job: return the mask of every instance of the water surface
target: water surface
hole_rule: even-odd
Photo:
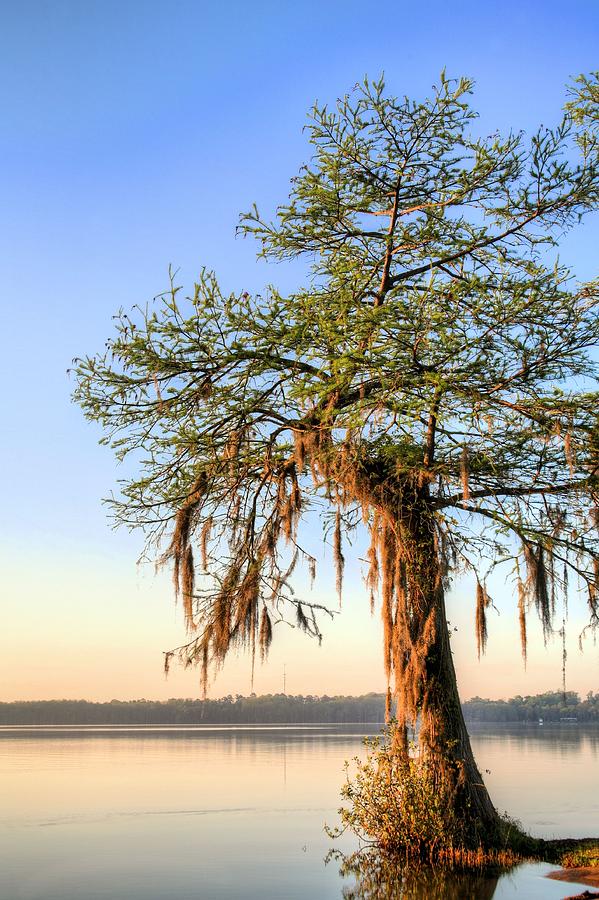
[[[363,880],[362,891],[355,889],[355,876],[340,877],[338,862],[323,863],[332,843],[323,830],[324,821],[335,825],[344,761],[362,753],[363,726],[242,727],[179,727],[0,729],[0,900],[95,900],[117,898],[152,900],[309,898],[374,897],[479,898],[561,898],[576,891],[542,877],[550,866],[526,866],[507,876],[431,884],[412,879],[372,888]],[[522,821],[525,828],[542,837],[599,834],[599,730],[574,726],[559,728],[531,726],[492,728],[472,728],[474,750],[496,805]],[[355,847],[349,838],[336,844],[347,853]]]

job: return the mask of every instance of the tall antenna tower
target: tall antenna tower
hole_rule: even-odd
[[[284,663],[283,668],[283,694],[286,695],[286,663]]]

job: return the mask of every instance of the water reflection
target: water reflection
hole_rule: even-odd
[[[469,731],[474,740],[482,746],[500,740],[504,746],[509,746],[516,750],[530,752],[552,750],[562,755],[572,756],[579,753],[596,758],[599,753],[599,732],[596,727],[580,726],[575,724],[567,725],[510,725],[493,728],[487,725],[474,725],[469,725]]]
[[[339,867],[339,873],[344,882],[341,893],[342,900],[492,900],[511,900],[516,897],[526,900],[562,900],[568,888],[562,883],[547,879],[547,873],[556,867],[541,863],[524,864],[508,870],[494,872],[463,872],[437,868],[403,866],[381,857],[375,853],[362,851],[345,856],[339,853],[331,854]],[[580,888],[571,883],[569,893],[578,893]]]
[[[475,872],[467,873],[427,867],[400,866],[382,856],[371,851],[364,851],[347,856],[333,854],[339,865],[340,877],[354,881],[351,885],[345,885],[342,890],[343,900],[423,900],[490,900],[494,897],[500,874]]]

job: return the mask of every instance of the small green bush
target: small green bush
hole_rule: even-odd
[[[536,842],[523,832],[518,822],[502,816],[497,845],[490,847],[466,841],[467,830],[464,815],[457,814],[455,806],[455,783],[450,779],[440,777],[439,773],[426,758],[418,755],[415,747],[409,755],[396,751],[396,727],[392,722],[378,737],[365,740],[368,751],[366,759],[354,758],[355,774],[350,775],[350,764],[346,763],[346,781],[341,793],[346,804],[339,809],[341,823],[338,828],[326,830],[331,837],[338,837],[349,828],[362,842],[388,858],[409,860],[460,868],[509,867],[526,857],[535,856]]]
[[[433,859],[441,848],[446,849],[459,846],[460,822],[453,810],[452,797],[426,760],[413,756],[406,757],[393,751],[394,726],[390,726],[378,737],[365,741],[369,749],[365,761],[355,757],[356,774],[352,779],[349,773],[349,764],[346,762],[347,779],[342,791],[342,798],[349,804],[340,808],[341,828],[329,830],[330,836],[337,836],[348,828],[358,835],[362,840],[376,845],[387,853]]]

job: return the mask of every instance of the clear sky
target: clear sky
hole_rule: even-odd
[[[66,372],[73,356],[101,349],[117,309],[144,302],[165,288],[169,263],[180,269],[179,280],[189,285],[202,265],[215,269],[226,289],[258,289],[268,281],[285,289],[298,275],[290,268],[256,263],[252,243],[234,238],[238,213],[255,201],[266,211],[285,199],[289,180],[308,153],[301,125],[313,100],[332,100],[364,76],[385,73],[390,91],[423,97],[445,66],[449,75],[466,74],[477,79],[476,101],[485,133],[553,123],[559,115],[569,77],[598,67],[599,5],[596,0],[473,2],[367,3],[351,0],[226,2],[127,0],[0,0],[0,290],[2,313],[0,470],[2,477],[0,699],[83,697],[87,698],[197,696],[197,673],[175,671],[164,681],[160,653],[183,640],[182,616],[174,607],[169,580],[135,564],[142,547],[141,536],[111,531],[100,499],[114,487],[119,468],[69,399],[71,388]],[[320,647],[290,630],[274,645],[269,664],[256,670],[256,692],[282,690],[284,662],[289,693],[356,693],[384,689],[378,617],[371,618],[357,568],[350,573],[344,607]],[[538,629],[527,672],[521,667],[511,584],[497,583],[494,594],[501,614],[492,623],[488,656],[479,664],[473,644],[473,586],[459,583],[450,599],[457,667],[462,695],[505,696],[557,688],[561,678],[561,647],[557,640],[544,651]],[[584,619],[571,612],[568,687],[583,692],[599,689],[599,650],[588,642],[581,657],[575,639]],[[585,278],[596,272],[597,221],[564,243],[563,257]],[[213,695],[250,692],[249,663],[243,659],[228,664],[213,686]],[[326,563],[318,597],[331,601],[332,586]]]

